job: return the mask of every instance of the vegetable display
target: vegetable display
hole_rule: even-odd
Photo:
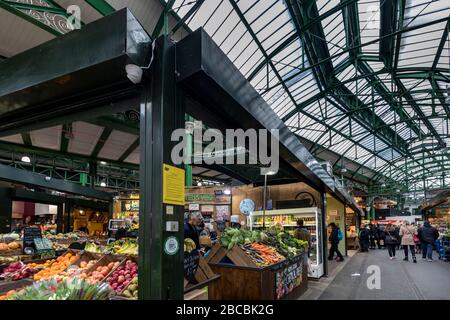
[[[253,243],[250,244],[240,245],[240,246],[250,257],[254,261],[256,265],[261,267],[270,265],[278,263],[286,259],[277,252],[275,248],[263,244]]]
[[[109,286],[105,283],[89,284],[85,279],[73,278],[58,282],[54,279],[45,280],[40,282],[37,282],[32,285],[21,290],[17,293],[8,296],[6,300],[104,300],[108,299],[112,292]]]
[[[295,238],[291,235],[280,230],[273,228],[267,231],[252,230],[254,231],[231,228],[226,228],[220,238],[219,242],[221,246],[231,250],[234,245],[239,245],[258,265],[263,266],[275,263],[281,261],[278,256],[272,255],[265,255],[266,252],[269,252],[267,248],[273,249],[276,253],[282,257],[289,259],[301,254],[307,246],[307,242]],[[261,245],[265,245],[267,247],[262,247]]]

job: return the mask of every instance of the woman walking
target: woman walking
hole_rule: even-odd
[[[414,263],[416,263],[415,247],[416,243],[415,244],[414,238],[417,237],[417,231],[414,226],[410,225],[409,221],[404,221],[404,224],[401,226],[399,234],[401,238],[401,244],[403,247],[405,256],[403,260],[408,262],[408,247],[411,252],[411,255]]]
[[[398,234],[398,230],[390,223],[386,226],[385,233],[385,244],[388,250],[389,256],[391,260],[396,258],[395,257],[396,251],[396,247],[398,244],[398,238],[399,238]]]

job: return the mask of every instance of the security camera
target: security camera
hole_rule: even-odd
[[[135,84],[136,84],[140,83],[142,79],[143,71],[139,66],[132,64],[127,64],[125,67],[126,72],[129,79],[129,80]]]

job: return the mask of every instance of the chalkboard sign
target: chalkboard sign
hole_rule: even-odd
[[[41,229],[38,227],[26,227],[25,229],[24,227],[23,246],[23,250],[25,254],[25,248],[31,248],[35,250],[36,248],[34,240],[36,238],[42,238]]]
[[[198,268],[199,260],[200,256],[198,251],[195,249],[190,252],[191,253],[185,252],[184,255],[184,275],[185,279],[189,281],[189,283],[193,284],[197,284],[198,283],[196,279],[195,280],[195,275]]]

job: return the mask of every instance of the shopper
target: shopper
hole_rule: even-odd
[[[198,229],[198,228],[201,224],[203,220],[201,213],[197,211],[194,211],[189,214],[188,221],[184,226],[184,237],[185,239],[189,238],[193,240],[196,245],[197,249],[200,249],[199,235],[200,233]]]
[[[384,227],[382,225],[378,225],[377,223],[377,236],[378,238],[377,243],[378,249],[383,249],[384,246],[385,248],[384,240],[385,242],[385,236]]]
[[[399,234],[401,238],[401,244],[403,247],[405,256],[403,260],[408,262],[408,248],[409,248],[414,263],[416,263],[415,246],[415,236],[417,236],[417,231],[414,226],[410,225],[410,223],[409,222],[405,220],[403,224],[400,228],[400,230]]]
[[[430,223],[427,221],[425,221],[423,227],[419,228],[418,235],[420,242],[421,240],[422,248],[422,254],[423,260],[427,260],[427,257],[429,262],[433,262],[432,256],[433,250],[433,246],[434,242],[438,239],[439,235],[438,231],[436,228],[432,227]]]
[[[87,227],[86,223],[82,223],[84,224],[82,226],[78,228],[78,232],[79,231],[86,233],[88,235],[89,235],[89,231]]]
[[[128,230],[129,230],[128,226],[126,222],[126,220],[123,220],[120,225],[115,234],[115,240],[120,240],[118,239],[126,238],[128,234]]]
[[[368,252],[369,244],[369,232],[365,224],[361,224],[359,233],[360,251],[363,252]]]
[[[385,244],[388,250],[389,256],[391,260],[396,258],[395,257],[396,251],[396,247],[398,246],[399,240],[398,242],[399,236],[398,229],[390,223],[386,226],[385,233]]]
[[[302,219],[298,219],[297,222],[297,228],[295,229],[294,236],[295,238],[300,240],[307,241],[308,243],[307,249],[308,247],[307,253],[308,257],[310,256],[311,240],[311,236],[309,232],[304,226],[304,222]]]
[[[376,249],[376,245],[375,243],[377,236],[377,231],[376,231],[374,226],[371,222],[369,225],[369,235],[370,249]]]
[[[344,261],[344,259],[338,248],[339,243],[342,237],[342,233],[341,231],[341,236],[339,236],[340,230],[333,221],[332,223],[330,223],[328,227],[331,228],[330,233],[329,239],[330,245],[328,260],[333,260],[335,252],[337,255],[337,261],[339,262]]]

